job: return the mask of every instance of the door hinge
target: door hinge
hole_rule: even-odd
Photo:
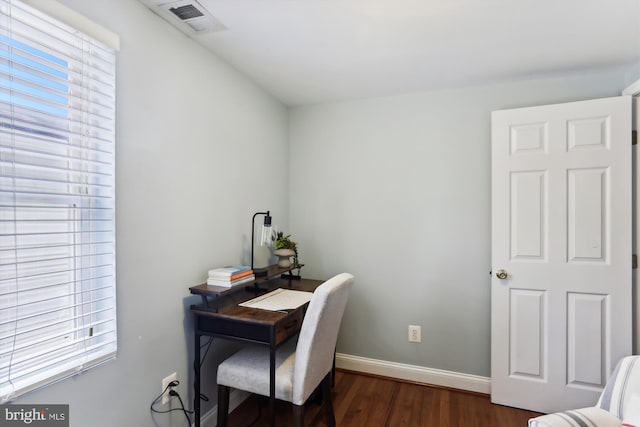
[[[638,134],[637,130],[632,130],[632,145],[637,145],[637,134]]]
[[[638,258],[636,254],[633,254],[632,257],[632,269],[637,269],[638,267]]]

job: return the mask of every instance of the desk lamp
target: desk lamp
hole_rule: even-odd
[[[254,235],[255,225],[255,219],[257,215],[265,215],[264,223],[262,228],[260,244],[262,246],[267,246],[271,244],[272,236],[272,228],[271,226],[272,218],[269,211],[264,212],[258,212],[253,215],[252,220],[251,257],[251,267],[256,277],[263,276],[267,275],[267,268],[254,268],[254,246],[255,240]]]

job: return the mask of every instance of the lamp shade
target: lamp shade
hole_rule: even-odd
[[[254,265],[254,256],[255,234],[255,220],[256,216],[260,215],[264,215],[265,217],[261,233],[260,242],[260,246],[267,246],[271,244],[272,236],[272,230],[271,226],[272,222],[272,218],[269,211],[264,212],[258,212],[253,215],[252,219],[251,242],[251,268],[253,271],[255,276],[264,276],[268,274],[267,268],[256,268]]]

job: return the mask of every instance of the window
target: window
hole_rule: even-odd
[[[115,197],[114,186],[115,110],[115,54],[114,50],[16,0],[0,0],[0,401],[7,401],[36,388],[77,373],[115,357],[117,345],[115,288]]]

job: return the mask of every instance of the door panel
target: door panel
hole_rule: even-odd
[[[588,101],[493,112],[492,120],[492,270],[507,270],[507,278],[492,277],[492,402],[544,412],[594,405],[608,376],[619,359],[631,352],[631,101],[628,96]]]
[[[510,293],[510,303],[514,313],[510,320],[510,375],[543,380],[545,379],[546,369],[544,356],[545,352],[546,333],[547,329],[544,324],[546,317],[545,293],[541,291],[531,290],[512,289]]]
[[[544,244],[546,240],[546,173],[542,171],[527,171],[511,173],[511,259],[532,260],[544,261],[545,257]]]
[[[606,248],[609,242],[606,224],[608,215],[607,191],[608,185],[608,168],[587,168],[583,169],[568,169],[568,222],[569,262],[606,262]]]
[[[606,349],[608,326],[608,297],[605,295],[587,294],[571,292],[568,297],[568,386],[582,386],[595,387],[598,394],[605,385],[606,376],[603,355],[607,353]]]

